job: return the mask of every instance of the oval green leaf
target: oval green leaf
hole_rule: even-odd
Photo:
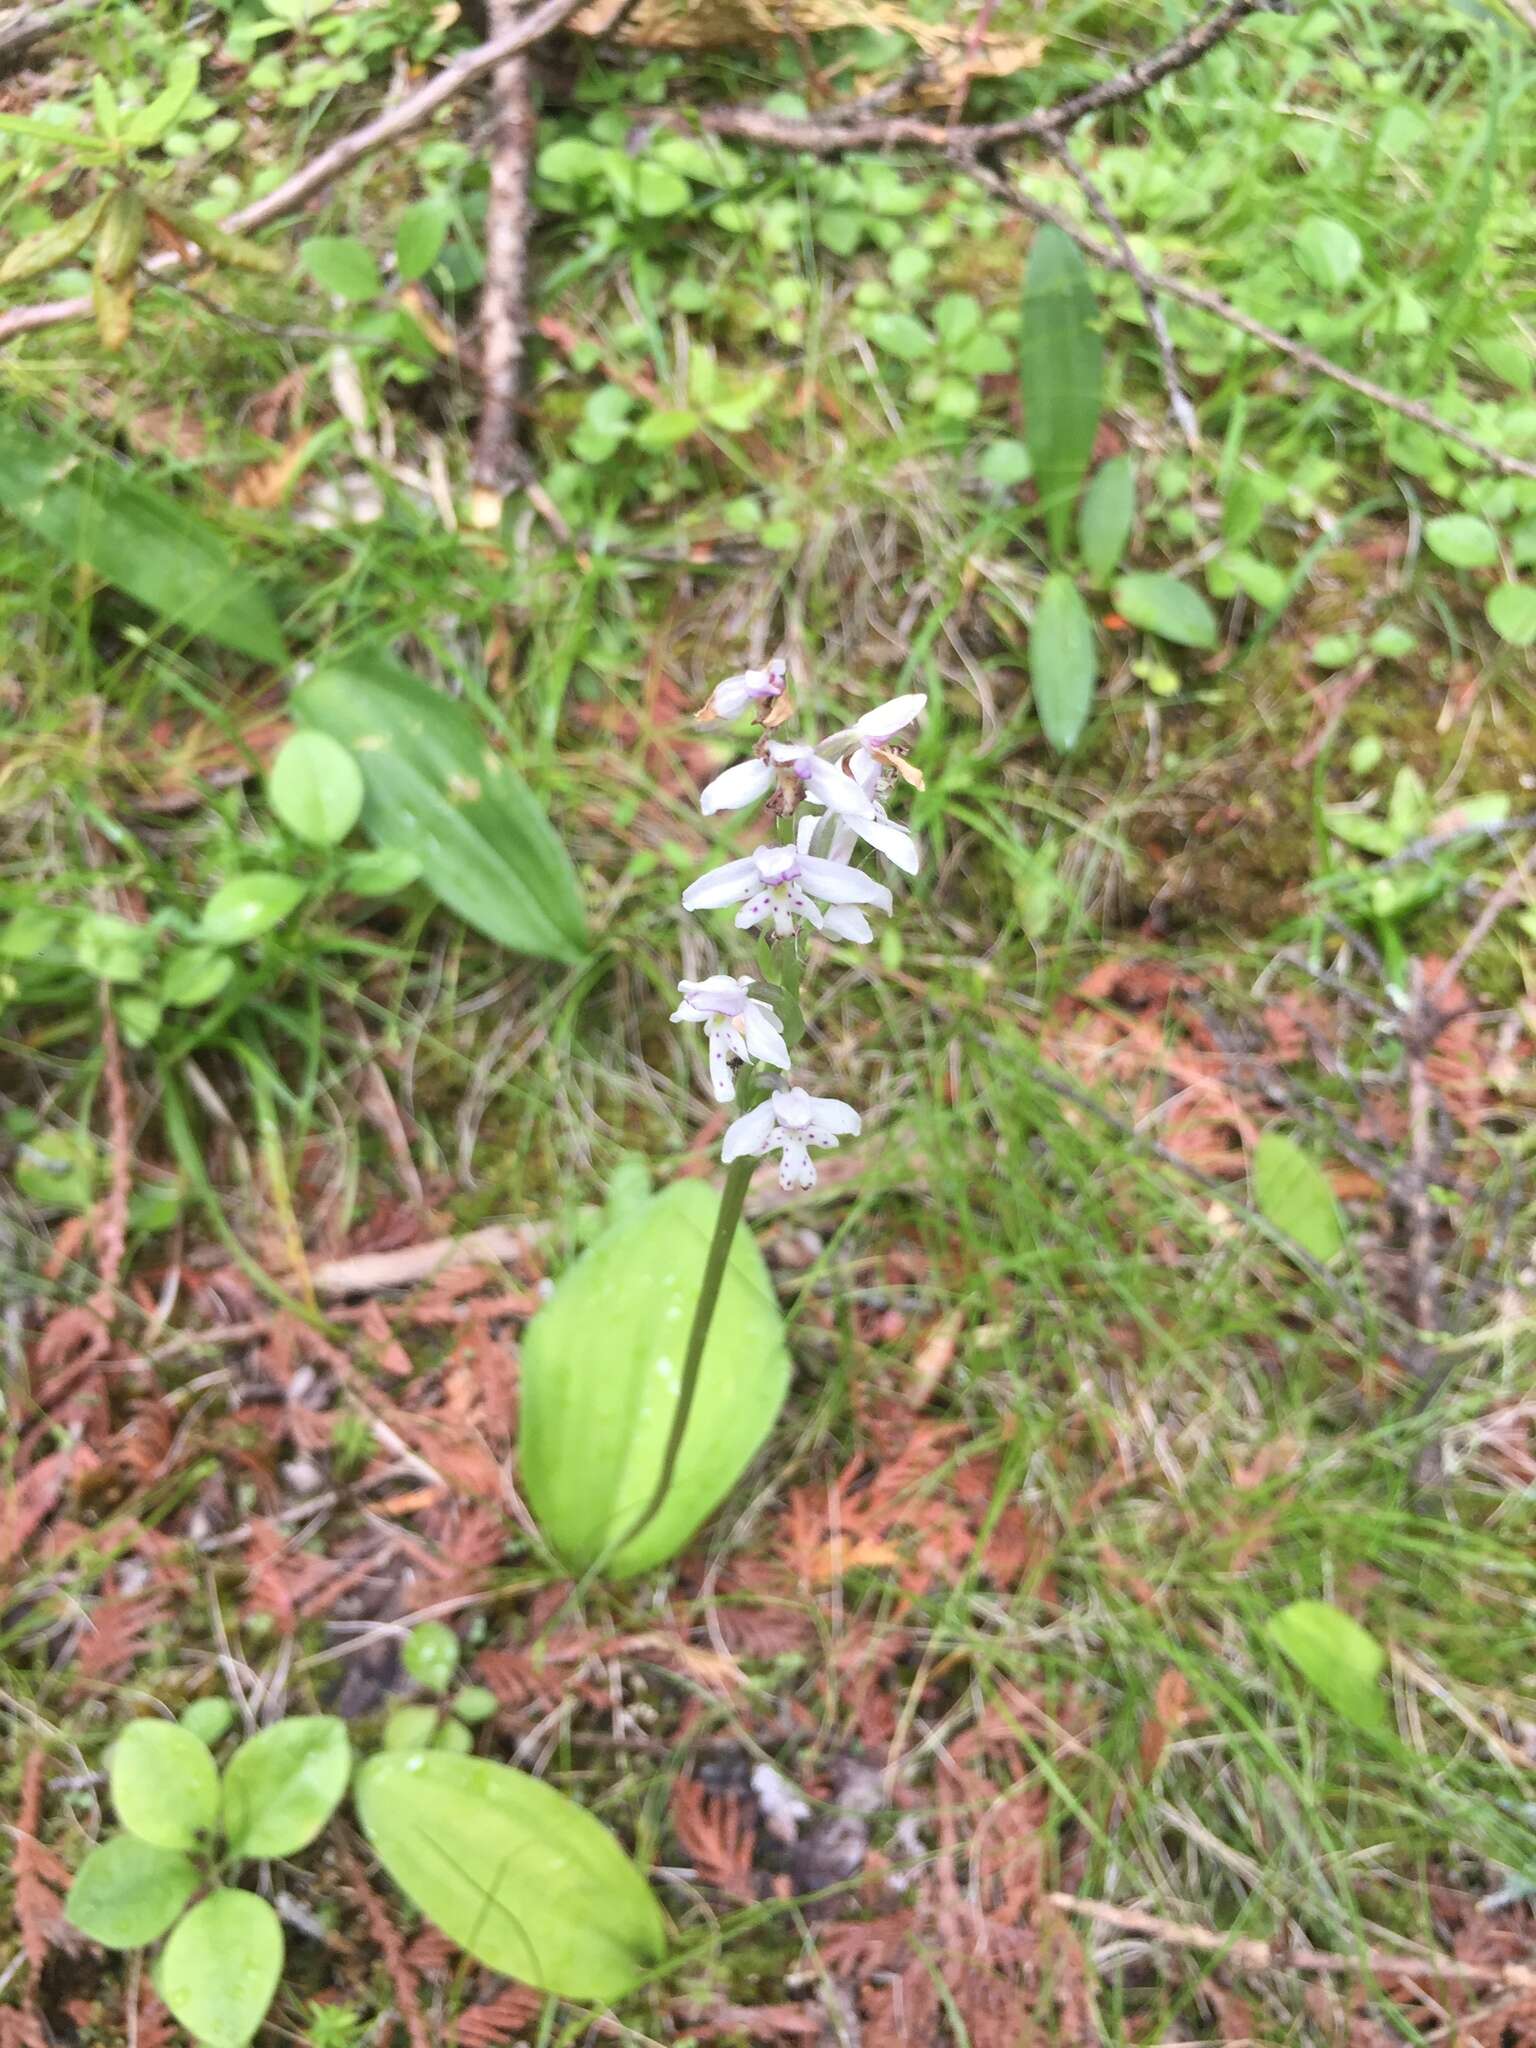
[[[491,747],[467,707],[430,689],[380,650],[364,651],[315,675],[294,694],[291,708],[305,725],[328,734],[352,750],[365,777],[364,827],[380,850],[409,853],[419,860],[423,879],[438,897],[484,935],[521,953],[575,964],[587,958],[588,944],[578,881],[564,846],[512,765]]]
[[[1325,1601],[1301,1599],[1276,1613],[1266,1625],[1265,1635],[1327,1703],[1350,1724],[1371,1735],[1390,1735],[1386,1700],[1378,1682],[1387,1660],[1383,1648],[1357,1621]]]
[[[1328,1178],[1292,1138],[1272,1130],[1259,1137],[1253,1159],[1254,1194],[1261,1214],[1317,1261],[1325,1264],[1343,1249],[1346,1239],[1338,1205]]]
[[[1135,510],[1135,473],[1129,457],[1119,455],[1104,463],[1094,474],[1081,501],[1079,521],[1079,547],[1090,581],[1098,588],[1107,584],[1119,565],[1129,541]]]
[[[1450,565],[1462,568],[1480,568],[1494,565],[1499,560],[1499,547],[1496,532],[1484,519],[1469,514],[1448,514],[1429,520],[1424,529],[1425,540],[1432,553]]]
[[[231,1852],[242,1857],[267,1858],[293,1855],[316,1839],[343,1796],[351,1770],[351,1748],[344,1722],[332,1716],[300,1716],[282,1720],[240,1745],[226,1767],[223,1786],[224,1829]]]
[[[1091,457],[1101,412],[1103,346],[1097,323],[1098,309],[1085,261],[1074,242],[1060,229],[1046,224],[1035,233],[1026,270],[1020,340],[1020,375],[1026,418],[1026,437],[1041,508],[1053,548],[1065,552],[1074,499]]]
[[[1536,644],[1536,584],[1522,583],[1504,583],[1495,588],[1488,596],[1485,609],[1489,623],[1508,644],[1522,648]]]
[[[435,1693],[444,1693],[451,1684],[459,1663],[460,1649],[458,1638],[448,1625],[439,1621],[428,1621],[412,1629],[406,1640],[402,1653],[402,1662],[408,1675],[426,1689]]]
[[[651,1889],[616,1839],[590,1814],[538,1779],[486,1760],[431,1750],[377,1755],[358,1774],[355,1799],[360,1822],[379,1860],[402,1891],[424,1915],[479,1962],[547,1992],[595,2004],[607,2004],[627,1994],[665,1951],[665,1925]]]
[[[273,607],[263,588],[240,568],[216,531],[173,499],[124,473],[114,462],[62,439],[38,435],[12,419],[0,424],[0,505],[72,562],[80,563],[164,618],[258,660],[281,663],[287,654]]]
[[[285,1947],[281,1925],[272,1907],[253,1893],[223,1888],[202,1901],[177,1925],[166,1944],[154,1974],[155,1988],[175,2018],[206,2048],[245,2048],[264,2018],[280,1979]]]
[[[382,282],[376,261],[366,245],[354,237],[315,236],[302,243],[299,252],[300,262],[322,289],[348,302],[359,303],[376,298],[382,290]]]
[[[1037,598],[1030,633],[1029,648],[1033,698],[1043,731],[1052,748],[1061,753],[1069,752],[1083,733],[1091,707],[1098,673],[1092,619],[1070,575],[1055,573],[1046,578]]]
[[[551,1547],[574,1574],[599,1564],[616,1578],[647,1570],[675,1555],[730,1491],[772,1428],[790,1379],[780,1311],[756,1243],[745,1228],[738,1229],[704,1353],[699,1388],[667,1501],[642,1531],[628,1538],[654,1491],[674,1410],[678,1375],[718,1208],[719,1194],[700,1180],[672,1184],[607,1229],[568,1272],[528,1328],[523,1348],[519,1456],[525,1495]]]
[[[327,847],[336,845],[346,838],[361,816],[365,793],[362,772],[348,749],[321,731],[297,731],[286,740],[273,761],[267,784],[268,798],[277,817],[294,835],[309,845]]]
[[[397,271],[402,282],[412,282],[425,275],[437,261],[451,223],[451,212],[446,202],[435,198],[425,198],[407,207],[396,228],[395,247]]]
[[[1205,598],[1188,584],[1164,573],[1136,572],[1117,579],[1112,594],[1115,610],[1133,625],[1176,644],[1203,650],[1215,649],[1219,636],[1217,620]]]
[[[179,1008],[195,1007],[211,1000],[220,993],[234,972],[234,963],[228,954],[208,946],[179,948],[168,961],[161,979],[160,998],[167,1006]]]
[[[303,881],[272,871],[255,871],[235,878],[217,889],[204,908],[199,927],[203,939],[216,946],[234,945],[262,935],[287,917],[306,893]]]
[[[211,1840],[219,1822],[218,1772],[207,1746],[185,1729],[171,1722],[145,1719],[128,1723],[112,1748],[109,1770],[112,1802],[121,1824],[142,1841],[164,1849],[190,1850]]]
[[[66,1916],[72,1925],[103,1946],[115,1949],[136,1948],[158,1940],[177,1920],[202,1881],[195,1865],[181,1851],[157,1847],[130,1834],[120,1834],[92,1849],[77,1872],[66,1899]]]

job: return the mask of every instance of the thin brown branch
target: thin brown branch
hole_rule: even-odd
[[[1420,400],[1405,397],[1341,365],[1248,315],[1219,294],[1163,272],[1146,271],[1147,281],[1157,293],[1201,309],[1312,373],[1337,384],[1475,454],[1500,474],[1536,478],[1536,463],[1503,452],[1446,419]],[[956,166],[978,180],[1006,206],[1040,223],[1058,226],[1094,261],[1113,270],[1130,273],[1118,249],[1091,236],[1061,210],[1021,193],[1008,178],[961,153],[955,155]]]
[[[0,17],[0,76],[19,68],[33,46],[95,10],[101,0],[55,0],[55,4],[41,7],[21,7]]]
[[[477,526],[495,526],[517,457],[517,413],[522,391],[528,316],[529,239],[532,215],[530,189],[536,123],[526,55],[511,58],[492,75],[494,111],[486,230],[486,277],[481,303],[482,408],[473,451],[472,478],[476,489],[472,519]],[[494,33],[502,33],[512,14],[511,0],[489,0],[489,23]]]
[[[1384,1979],[1414,1978],[1475,1984],[1525,1992],[1536,1991],[1536,1968],[1520,1963],[1476,1964],[1438,1953],[1422,1955],[1373,1949],[1352,1955],[1239,1936],[1204,1926],[1175,1922],[1145,1911],[1060,1892],[1049,1893],[1045,1902],[1058,1911],[1084,1917],[1099,1925],[1143,1937],[1159,1945],[1211,1954],[1233,1968],[1260,1973],[1288,1971],[1312,1975],[1372,1976]]]
[[[1122,260],[1122,267],[1135,284],[1157,352],[1171,412],[1188,448],[1193,453],[1199,445],[1200,431],[1194,408],[1182,385],[1176,355],[1153,277],[1135,254],[1124,228],[1096,183],[1064,144],[1053,144],[1053,154],[1078,184],[1089,206],[1111,236]]]
[[[544,0],[513,26],[470,49],[416,89],[316,155],[265,196],[232,214],[219,224],[230,233],[248,233],[281,218],[363,160],[420,127],[476,81],[551,35],[585,0]],[[84,295],[15,309],[0,316],[0,341],[91,315],[92,299]],[[176,250],[160,251],[143,267],[156,275],[178,267],[182,259]]]
[[[1023,141],[1057,142],[1089,115],[1140,97],[1165,78],[1197,63],[1249,16],[1274,9],[1275,0],[1227,0],[1172,41],[1108,77],[1058,103],[1009,120],[965,125],[935,122],[916,116],[841,118],[834,109],[828,115],[795,119],[773,115],[755,107],[719,107],[702,110],[697,118],[711,132],[780,147],[797,147],[820,156],[848,150],[905,146],[944,150],[958,143],[968,151],[981,153]]]

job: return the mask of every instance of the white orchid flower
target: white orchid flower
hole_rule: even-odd
[[[808,800],[841,814],[872,813],[872,800],[842,767],[808,744],[769,741],[766,752],[734,765],[706,785],[699,798],[703,815],[755,806],[773,789],[779,772],[800,780]]]
[[[729,1164],[746,1156],[761,1157],[776,1149],[781,1153],[779,1176],[781,1186],[787,1193],[798,1187],[809,1190],[816,1182],[816,1168],[808,1147],[835,1148],[842,1136],[859,1133],[861,1117],[850,1105],[837,1099],[814,1097],[798,1086],[774,1092],[767,1101],[735,1120],[726,1130],[722,1150],[723,1163]]]
[[[863,839],[904,872],[915,876],[920,870],[920,855],[916,838],[907,828],[890,819],[877,794],[884,774],[880,762],[862,747],[850,755],[845,765],[849,776],[861,789],[871,805],[868,814],[848,812],[835,815],[832,833],[824,840],[826,857],[835,863],[846,863],[858,841]],[[826,818],[816,818],[802,822],[799,830],[807,847],[816,828],[826,822]],[[849,931],[837,934],[848,938]]]
[[[776,657],[763,669],[749,669],[724,679],[712,692],[699,716],[727,720],[737,717],[750,703],[770,703],[784,693],[786,686],[786,661]]]
[[[925,692],[912,692],[900,696],[860,716],[852,727],[833,737],[840,740],[854,735],[867,746],[882,746],[916,721],[926,709],[927,700]]]
[[[735,1101],[735,1082],[731,1063],[759,1061],[787,1072],[790,1062],[788,1048],[775,1013],[768,1004],[749,995],[753,977],[719,974],[700,981],[681,980],[678,985],[683,999],[670,1021],[705,1024],[711,1081],[717,1102]]]
[[[751,930],[771,917],[778,937],[790,936],[798,919],[818,929],[831,928],[836,907],[870,904],[888,913],[893,905],[890,890],[842,861],[811,856],[805,826],[814,827],[818,820],[808,813],[795,846],[775,845],[755,849],[751,855],[708,873],[689,886],[682,898],[683,908],[692,911],[742,904],[734,923],[740,929]],[[857,937],[865,943],[871,935],[867,920],[859,913],[852,930],[840,919],[836,935]],[[824,913],[817,904],[835,907]]]

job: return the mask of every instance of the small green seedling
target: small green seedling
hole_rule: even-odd
[[[285,1941],[277,1914],[264,1899],[229,1882],[238,1862],[294,1856],[318,1837],[347,1789],[353,1759],[346,1727],[332,1716],[311,1716],[281,1721],[239,1746],[221,1775],[207,1743],[189,1726],[149,1718],[128,1724],[109,1759],[111,1799],[124,1831],[93,1848],[77,1873],[66,1902],[67,1917],[81,1932],[109,1948],[134,1949],[165,1940],[152,1974],[158,1993],[174,2016],[206,2048],[245,2048],[266,2014],[282,1973]],[[187,1713],[211,1728],[220,1701],[202,1701]]]

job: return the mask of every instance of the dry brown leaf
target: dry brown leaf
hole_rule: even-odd
[[[700,1881],[742,1902],[755,1902],[757,1895],[753,1869],[755,1827],[742,1800],[730,1793],[710,1793],[694,1778],[679,1778],[674,1784],[670,1811],[678,1840]]]

